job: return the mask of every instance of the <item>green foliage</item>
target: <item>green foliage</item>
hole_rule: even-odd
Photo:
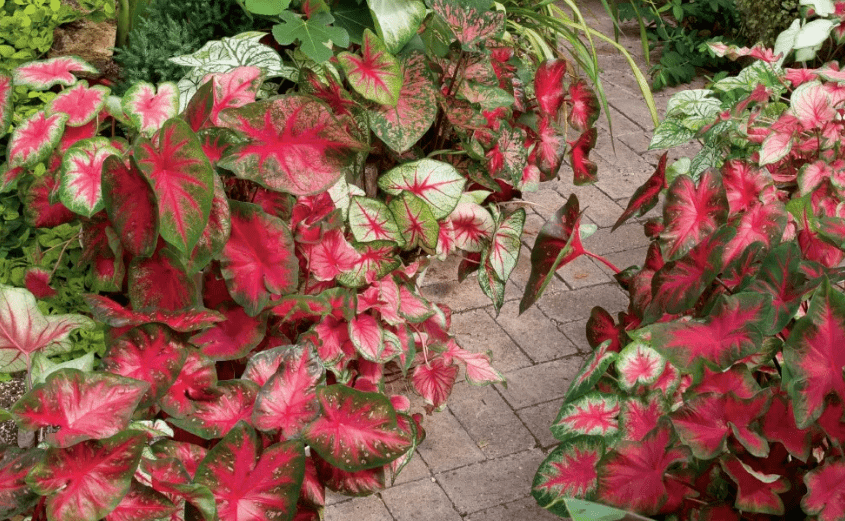
[[[650,49],[661,47],[661,59],[652,66],[652,88],[656,90],[690,81],[696,76],[696,68],[725,68],[726,62],[711,55],[703,45],[717,37],[727,43],[739,43],[736,29],[739,25],[739,16],[733,0],[671,0],[665,3],[652,0],[635,0],[617,5],[620,20],[638,20],[644,30]]]
[[[775,39],[779,33],[789,27],[792,21],[799,16],[799,0],[735,0],[736,9],[740,20],[740,34],[751,43],[761,43],[768,47],[774,46]]]

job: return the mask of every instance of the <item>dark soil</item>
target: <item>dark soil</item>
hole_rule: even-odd
[[[7,410],[25,393],[25,372],[20,372],[11,375],[13,379],[7,382],[0,382],[0,408]],[[0,445],[8,444],[11,445],[17,445],[17,427],[14,421],[0,422]]]

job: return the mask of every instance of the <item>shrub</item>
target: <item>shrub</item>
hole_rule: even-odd
[[[642,267],[633,266],[616,275],[630,296],[629,308],[615,320],[602,308],[593,308],[586,332],[594,351],[573,381],[551,430],[561,442],[537,471],[532,492],[541,505],[562,516],[573,499],[593,501],[663,519],[843,519],[843,452],[845,305],[840,264],[845,254],[845,227],[842,142],[843,74],[835,63],[816,69],[782,69],[770,50],[716,46],[718,52],[759,59],[734,77],[723,78],[708,89],[680,92],[670,100],[665,119],[655,133],[651,148],[672,147],[698,136],[706,145],[699,156],[667,167],[665,154],[651,178],[636,191],[617,225],[652,208],[663,195],[663,216],[647,220],[644,231],[653,240]],[[543,227],[534,250],[543,253],[533,260],[539,278],[585,251],[578,237],[578,202],[573,196],[557,216]],[[536,289],[527,289],[527,303],[536,297]]]
[[[735,0],[735,5],[740,19],[742,36],[750,43],[760,43],[765,46],[770,47],[774,45],[775,39],[783,30],[787,29],[794,19],[799,18],[799,0]]]

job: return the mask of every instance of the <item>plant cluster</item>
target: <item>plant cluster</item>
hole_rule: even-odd
[[[715,39],[731,43],[740,43],[734,29],[739,27],[739,16],[733,0],[672,0],[658,4],[653,0],[635,0],[617,5],[620,20],[637,20],[640,25],[645,57],[648,61],[650,50],[661,47],[661,59],[651,66],[652,86],[654,90],[689,82],[696,76],[696,68],[724,69],[727,64],[706,51],[706,44]]]
[[[0,447],[0,516],[25,512],[49,520],[262,519],[319,519],[326,488],[359,496],[382,488],[409,460],[425,433],[406,393],[416,391],[432,410],[443,406],[460,372],[474,385],[503,381],[487,354],[464,351],[449,333],[450,309],[426,300],[414,284],[430,256],[477,253],[479,285],[500,307],[505,283],[518,258],[525,211],[504,203],[559,171],[567,146],[565,127],[577,133],[568,150],[578,182],[592,180],[596,169],[587,156],[595,141],[598,101],[584,82],[568,75],[563,59],[537,63],[514,46],[506,31],[506,13],[485,2],[432,1],[425,16],[364,27],[360,45],[327,49],[333,56],[321,64],[294,50],[295,63],[261,53],[255,34],[223,40],[194,56],[196,69],[208,69],[181,111],[177,84],[137,82],[122,96],[76,78],[74,72],[94,72],[73,56],[31,63],[0,79],[0,129],[6,130],[10,84],[61,90],[49,105],[13,130],[0,185],[21,192],[32,226],[53,231],[78,222],[79,255],[73,266],[91,278],[97,293],[84,296],[95,320],[78,314],[44,315],[36,300],[55,291],[49,270],[26,273],[26,289],[0,285],[0,371],[27,371],[28,391],[1,419],[13,418],[20,428],[21,448]],[[73,348],[68,333],[106,324],[106,353],[59,362],[51,357]],[[304,25],[332,22],[307,1],[297,19]],[[282,93],[264,80],[294,68],[296,83]],[[240,63],[243,56],[264,56],[253,65]]]
[[[803,64],[818,67],[829,61],[842,59],[842,45],[845,41],[845,2],[829,0],[801,0],[801,8],[800,16],[795,19],[790,26],[779,34],[774,44],[774,53],[781,56],[781,60],[786,63],[800,62]]]
[[[799,17],[799,0],[735,0],[735,4],[740,20],[741,25],[740,33],[748,42],[761,44],[768,47],[772,47],[778,34],[789,27],[793,20]]]
[[[615,319],[602,308],[593,308],[586,334],[594,351],[573,381],[551,430],[561,442],[537,471],[532,492],[540,504],[562,516],[573,499],[592,501],[662,519],[816,519],[827,521],[844,519],[845,411],[845,296],[841,263],[845,255],[845,154],[844,150],[845,76],[835,62],[816,69],[781,69],[770,49],[717,47],[717,52],[758,59],[735,77],[724,78],[707,89],[679,93],[670,100],[666,119],[656,131],[651,148],[673,147],[697,136],[706,144],[701,156],[667,167],[665,154],[653,176],[635,192],[616,226],[651,209],[663,196],[663,216],[649,219],[643,227],[652,240],[643,267],[630,267],[615,276],[630,295],[629,308]],[[578,202],[573,196],[538,236],[536,269],[539,279],[586,251],[580,240]]]

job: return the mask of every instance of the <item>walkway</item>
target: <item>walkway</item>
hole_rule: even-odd
[[[598,46],[602,76],[609,104],[615,141],[615,153],[603,114],[599,121],[598,145],[589,158],[598,164],[599,182],[592,186],[574,187],[568,166],[561,169],[561,179],[543,184],[540,191],[523,197],[533,205],[529,213],[520,260],[507,286],[505,305],[498,316],[473,277],[457,284],[457,260],[432,266],[424,279],[424,294],[434,301],[447,303],[453,309],[453,331],[464,348],[474,351],[492,351],[495,366],[506,375],[508,386],[474,387],[463,381],[456,385],[445,410],[426,417],[423,424],[428,434],[411,463],[403,470],[393,487],[373,496],[355,499],[330,493],[325,514],[328,521],[552,521],[561,519],[538,507],[529,492],[535,471],[556,442],[549,431],[569,384],[590,349],[585,336],[585,323],[593,306],[600,305],[613,314],[627,307],[627,298],[604,266],[583,256],[560,271],[537,304],[518,317],[518,304],[530,272],[530,246],[543,223],[575,192],[585,213],[585,222],[595,223],[599,229],[584,245],[622,268],[643,262],[648,242],[639,223],[625,224],[610,235],[610,229],[623,210],[631,194],[650,176],[661,154],[647,151],[652,129],[650,116],[626,61],[610,44]],[[612,36],[612,26],[598,0],[579,1],[592,26]],[[635,24],[619,40],[635,57],[641,48]],[[690,86],[662,91],[655,96],[659,111],[674,92]],[[670,162],[683,154],[681,149],[670,154]]]

